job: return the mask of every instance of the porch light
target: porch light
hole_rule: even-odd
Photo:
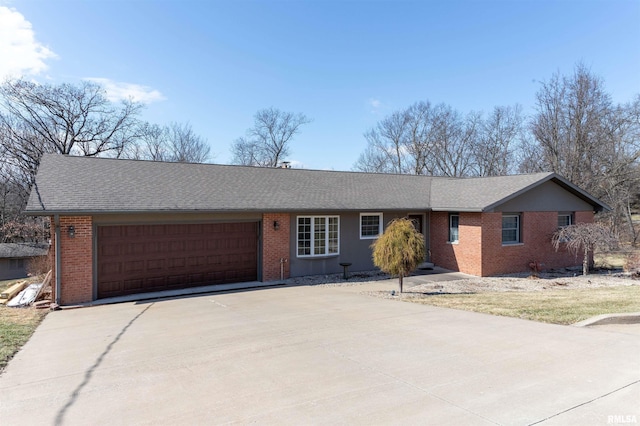
[[[280,225],[279,221],[275,220],[273,223],[273,227],[275,231],[279,230],[280,226]]]
[[[68,234],[69,238],[74,238],[75,236],[75,227],[72,225],[68,227]]]

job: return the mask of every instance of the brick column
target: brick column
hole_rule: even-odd
[[[93,228],[91,216],[60,216],[61,271],[55,271],[61,276],[61,305],[66,305],[93,301]],[[72,238],[68,232],[70,226],[74,226],[75,234]]]
[[[264,213],[262,220],[262,281],[268,281],[279,280],[281,277],[281,259],[285,259],[284,268],[284,278],[288,278],[290,273],[289,263],[290,249],[290,215],[285,213]],[[279,229],[275,229],[274,224],[277,220]]]

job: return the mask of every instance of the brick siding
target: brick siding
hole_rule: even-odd
[[[268,281],[279,280],[281,277],[281,260],[284,259],[283,267],[284,269],[283,274],[284,278],[289,278],[290,270],[289,264],[290,246],[290,215],[283,213],[264,213],[262,223],[262,236],[263,240],[262,245],[262,281]],[[279,230],[274,230],[274,224],[276,220],[279,224]]]
[[[557,253],[551,243],[551,238],[557,227],[557,212],[524,212],[521,216],[521,244],[502,245],[502,213],[460,213],[459,230],[459,243],[448,243],[449,214],[445,212],[431,212],[431,244],[432,260],[437,266],[474,275],[483,276],[529,271],[531,262],[543,263],[545,269],[581,265],[581,259],[561,248]],[[576,222],[593,222],[593,212],[585,211],[574,214]]]
[[[93,225],[91,216],[62,216],[60,220],[60,232],[61,256],[62,262],[60,274],[61,280],[61,305],[66,305],[89,302],[93,300]],[[75,235],[72,239],[68,234],[68,226],[75,226]],[[51,284],[55,292],[55,280]]]
[[[431,212],[431,258],[433,263],[438,266],[455,271],[459,271],[475,275],[482,275],[482,253],[481,248],[482,226],[480,213],[459,213],[459,240],[456,244],[449,242],[449,212]]]

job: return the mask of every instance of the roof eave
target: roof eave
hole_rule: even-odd
[[[25,210],[24,213],[30,216],[85,216],[102,215],[125,214],[178,214],[183,213],[192,214],[250,213],[272,213],[321,212],[372,212],[417,211],[427,211],[432,209],[425,207],[411,207],[407,208],[389,207],[367,207],[351,207],[347,208],[333,207],[302,207],[250,209],[243,208],[233,209],[146,209],[124,210]]]
[[[479,213],[483,212],[483,208],[469,208],[449,207],[439,207],[430,209],[431,211],[438,212],[454,212],[475,213]]]

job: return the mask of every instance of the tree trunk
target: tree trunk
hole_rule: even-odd
[[[634,225],[631,212],[631,207],[629,201],[625,209],[625,213],[624,215],[628,225],[631,238],[632,246],[635,247],[637,246],[638,233],[637,232]]]
[[[584,251],[583,268],[583,275],[588,275],[589,271],[589,251],[587,246],[585,245]]]
[[[400,293],[403,293],[403,276],[401,273],[399,276],[399,281]]]

